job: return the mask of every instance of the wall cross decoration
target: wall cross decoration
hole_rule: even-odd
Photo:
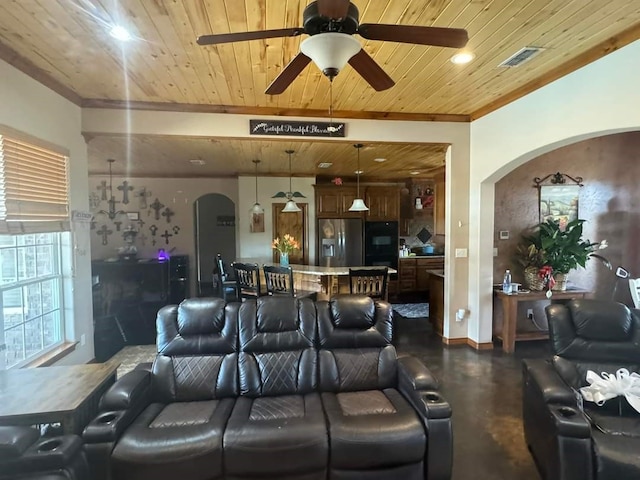
[[[145,246],[148,238],[144,233],[142,233],[137,236],[139,237],[137,237],[140,242],[142,246]]]
[[[139,199],[139,209],[143,210],[148,208],[147,202],[147,198],[151,196],[152,192],[146,189],[146,187],[143,187],[133,195]]]
[[[174,234],[176,235],[179,234],[180,230],[180,227],[176,225],[172,228]]]
[[[108,236],[112,234],[113,232],[112,230],[108,229],[106,225],[102,225],[100,229],[96,231],[97,234],[102,237],[102,245],[107,245],[108,243]]]
[[[160,202],[158,198],[156,198],[152,204],[151,203],[150,208],[154,210],[155,214],[155,219],[158,220],[160,219],[160,212],[163,207],[165,207],[165,205]]]
[[[168,245],[169,243],[169,237],[170,237],[174,236],[167,231],[169,230],[165,230],[164,234],[160,235],[161,237],[165,238],[165,244]]]
[[[107,192],[108,188],[106,180],[102,180],[97,188],[97,190],[101,191],[101,200],[103,201],[107,200]]]
[[[174,214],[175,216],[175,212],[173,211],[168,207],[162,212],[162,216],[165,217],[166,217],[167,223],[171,223],[171,218]]]
[[[123,193],[122,202],[124,204],[128,204],[129,202],[129,192],[133,191],[134,187],[129,185],[129,182],[126,180],[124,180],[121,185],[116,188]]]
[[[123,222],[121,221],[115,221],[113,222],[116,227],[116,231],[121,231],[121,226]]]
[[[158,228],[155,224],[149,227],[149,231],[151,232],[152,236],[154,236],[155,238]]]

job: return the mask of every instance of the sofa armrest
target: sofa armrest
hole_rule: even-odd
[[[115,442],[123,432],[133,421],[151,402],[151,396],[152,388],[150,371],[141,369],[132,371],[126,374],[109,388],[100,401],[99,409],[100,413],[84,428],[83,439],[86,443],[94,443]]]
[[[541,359],[523,360],[523,379],[525,386],[529,385],[539,391],[543,400],[547,403],[551,403],[563,405],[576,405],[576,394],[574,390],[566,384],[553,367],[549,361]]]
[[[426,366],[416,357],[407,355],[398,357],[398,370],[399,382],[403,387],[410,388],[414,390],[437,390],[439,385],[437,380]]]
[[[143,369],[131,371],[115,382],[105,393],[101,399],[99,407],[100,411],[132,409],[141,404],[147,405],[150,403],[151,389],[151,372]]]
[[[404,356],[398,358],[398,389],[418,413],[423,422],[428,439],[425,466],[427,474],[426,478],[433,480],[447,480],[451,478],[453,451],[451,416],[452,412],[449,404],[443,396],[437,391],[438,383],[435,377],[426,366],[415,357]]]

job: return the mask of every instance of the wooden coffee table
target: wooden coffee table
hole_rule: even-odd
[[[70,433],[81,434],[83,429],[98,412],[98,402],[105,391],[114,383],[118,365],[112,363],[18,369],[0,371],[0,425],[36,425],[60,423],[64,434]]]

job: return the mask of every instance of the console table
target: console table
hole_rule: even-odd
[[[60,423],[64,434],[81,434],[84,428],[98,412],[98,402],[105,391],[114,383],[118,365],[113,363],[15,369],[0,371],[0,425],[34,425]]]
[[[501,300],[503,311],[503,321],[501,334],[496,336],[502,341],[503,352],[508,353],[513,353],[515,348],[515,342],[523,340],[540,340],[548,338],[548,332],[526,332],[520,333],[516,332],[517,316],[517,311],[518,303],[545,300],[553,301],[558,300],[566,300],[576,298],[583,298],[592,292],[579,288],[568,288],[564,291],[553,291],[552,299],[547,299],[546,292],[540,291],[532,291],[524,293],[507,294],[500,290],[494,291],[496,297]]]

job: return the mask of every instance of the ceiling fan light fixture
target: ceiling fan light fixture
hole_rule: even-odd
[[[128,30],[124,27],[120,25],[113,25],[109,32],[110,36],[122,42],[126,42],[132,39],[132,36]]]
[[[311,36],[304,40],[300,45],[301,52],[312,60],[325,75],[331,78],[335,77],[344,67],[349,60],[361,50],[361,44],[357,39],[350,35],[342,33],[332,32],[327,32]]]
[[[282,212],[289,213],[291,213],[300,212],[301,210],[297,205],[295,201],[291,199],[289,199],[286,203],[284,208],[283,208]]]

